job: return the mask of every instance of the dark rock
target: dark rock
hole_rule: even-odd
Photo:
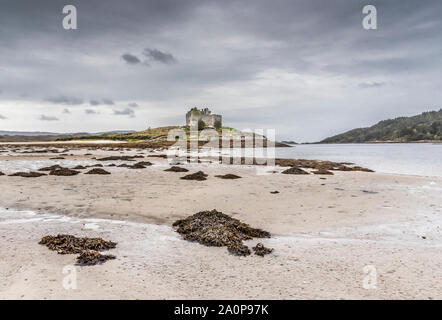
[[[224,175],[218,175],[214,176],[222,179],[238,179],[242,177],[232,174],[226,174]]]
[[[279,191],[272,191],[269,193],[274,194],[279,194]]]
[[[62,157],[52,157],[54,158],[50,158],[50,160],[63,160],[66,158]]]
[[[266,248],[262,243],[258,243],[255,247],[252,247],[252,248],[256,255],[262,256],[262,257],[267,254],[269,254],[274,251],[273,250],[272,248]]]
[[[2,172],[0,172],[0,176],[4,176],[5,174]]]
[[[93,174],[106,175],[111,174],[111,173],[103,169],[99,168],[95,168],[85,173],[86,174]]]
[[[208,175],[201,171],[198,171],[198,172],[181,177],[180,179],[188,180],[192,180],[203,181],[208,179],[206,178]]]

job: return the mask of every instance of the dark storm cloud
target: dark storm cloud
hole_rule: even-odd
[[[53,116],[49,116],[42,114],[41,116],[40,114],[39,120],[46,121],[56,121],[60,120],[58,118]]]
[[[126,53],[121,56],[124,61],[129,64],[140,64],[141,62],[141,60],[137,57],[134,55]]]
[[[113,114],[116,115],[127,115],[131,117],[134,117],[135,113],[132,109],[128,108],[123,109],[125,110],[113,110]]]
[[[143,52],[143,53],[149,60],[150,61],[156,61],[169,65],[177,63],[177,61],[173,55],[169,53],[163,52],[157,49],[152,49],[146,48]]]
[[[84,103],[83,99],[78,98],[74,97],[62,96],[56,96],[54,97],[50,97],[45,99],[45,101],[50,102],[56,104],[69,105],[73,106],[74,105],[79,105]]]

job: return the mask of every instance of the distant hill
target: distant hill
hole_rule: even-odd
[[[78,137],[94,137],[98,135],[124,134],[128,134],[136,131],[126,130],[115,130],[115,131],[92,133],[83,132],[73,133],[62,133],[46,132],[42,132],[10,131],[0,131],[0,142],[20,142],[43,141],[52,141],[58,139],[70,139]]]
[[[26,132],[28,131],[1,131],[0,129],[0,136],[73,136],[90,135],[111,134],[119,134],[135,132],[136,131],[130,130],[119,130],[103,132],[91,133],[84,132],[72,133],[62,133],[48,132],[32,131]]]
[[[51,132],[35,132],[17,131],[0,131],[0,136],[39,136],[56,135],[60,135],[62,134]]]
[[[438,111],[424,112],[422,114],[410,117],[401,117],[393,119],[384,120],[368,128],[357,128],[338,135],[333,136],[320,141],[320,143],[352,143],[375,142],[409,142],[426,140],[430,141],[435,140],[442,140],[442,108]]]

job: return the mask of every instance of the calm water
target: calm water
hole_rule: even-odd
[[[353,162],[358,165],[372,169],[378,172],[425,176],[435,176],[442,177],[442,144],[419,143],[411,144],[329,144],[307,145],[297,145],[291,148],[276,148],[276,156],[280,158],[298,158],[316,160],[324,160],[348,162]]]

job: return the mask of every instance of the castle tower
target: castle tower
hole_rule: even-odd
[[[186,114],[186,125],[188,126],[192,126],[192,125],[196,126],[198,125],[198,121],[200,120],[204,121],[206,127],[216,127],[216,125],[222,126],[222,115],[212,114],[209,108],[197,109],[199,108],[194,107],[189,110]]]

